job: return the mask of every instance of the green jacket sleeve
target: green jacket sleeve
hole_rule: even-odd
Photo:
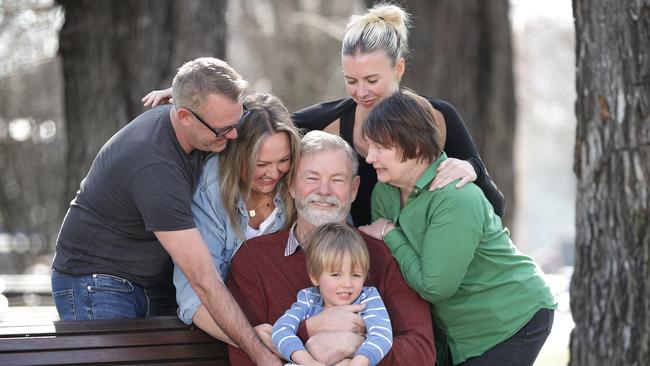
[[[426,300],[434,304],[451,296],[457,291],[474,256],[475,251],[481,239],[482,229],[484,223],[481,204],[473,190],[450,188],[441,200],[430,200],[426,217],[407,217],[403,215],[398,219],[396,228],[385,237],[385,241],[396,259],[407,282]],[[426,197],[419,197],[414,200],[427,199]],[[409,202],[409,204],[416,204],[419,202]]]

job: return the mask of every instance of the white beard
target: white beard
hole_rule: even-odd
[[[339,199],[333,195],[324,196],[317,193],[313,193],[301,200],[296,200],[296,207],[298,215],[314,226],[316,227],[328,223],[338,223],[345,222],[351,206],[350,200],[347,205],[342,205]],[[333,204],[334,206],[330,208],[315,208],[311,201],[325,202]]]

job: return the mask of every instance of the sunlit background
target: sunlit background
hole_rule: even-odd
[[[51,320],[57,317],[49,297],[49,270],[56,234],[62,215],[60,204],[63,188],[65,129],[63,124],[62,67],[58,56],[58,33],[64,21],[63,11],[50,0],[0,0],[0,202],[16,205],[15,216],[0,220],[0,322]],[[575,71],[573,18],[570,0],[550,0],[542,2],[511,0],[510,18],[512,23],[517,109],[517,124],[515,145],[516,193],[517,205],[512,211],[515,215],[511,230],[514,241],[524,252],[533,256],[545,271],[558,297],[559,307],[553,332],[536,365],[567,364],[569,333],[573,326],[569,312],[568,285],[573,263],[575,177],[572,170],[575,123],[573,107],[575,99],[574,75]],[[274,92],[279,86],[272,83],[268,73],[270,60],[259,60],[249,55],[255,36],[240,22],[242,3],[250,0],[231,0],[227,16],[229,29],[228,60],[258,91]],[[325,18],[314,12],[304,11],[294,17],[295,21],[317,27],[332,40],[332,48],[322,54],[337,54],[339,41],[348,16],[362,7],[360,1],[335,1],[335,15]],[[343,97],[344,93],[338,57],[321,71],[332,74],[330,85],[325,85],[331,98]],[[257,1],[260,11],[256,15],[261,32],[272,35],[275,28],[263,1]],[[17,227],[7,220],[30,223],[29,227],[8,232],[6,227]],[[310,0],[303,4],[317,4],[320,0]]]

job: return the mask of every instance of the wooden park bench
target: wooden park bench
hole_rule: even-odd
[[[17,365],[77,365],[81,364],[126,365],[154,364],[159,365],[229,365],[227,346],[199,329],[185,325],[174,316],[141,319],[74,321],[57,321],[42,325],[0,325],[0,365],[6,366]]]

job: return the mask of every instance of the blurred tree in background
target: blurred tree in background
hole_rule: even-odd
[[[66,187],[64,195],[68,200],[72,198],[100,147],[119,129],[143,111],[140,99],[151,88],[169,85],[176,69],[185,61],[202,56],[225,57],[226,29],[224,18],[227,1],[197,0],[182,1],[138,0],[119,1],[105,0],[59,0],[65,12],[65,22],[60,33],[60,51],[63,65],[65,108],[65,117],[68,141]]]
[[[247,79],[252,83],[252,88],[260,92],[270,92],[279,97],[292,111],[323,101],[341,98],[345,95],[340,55],[341,43],[347,18],[361,6],[360,0],[317,0],[313,1],[295,0],[256,1],[248,0],[229,0],[229,10],[228,61]]]
[[[61,176],[65,140],[61,130],[63,117],[60,72],[60,64],[55,57],[57,46],[55,37],[62,20],[62,12],[49,0],[0,0],[0,110],[0,273],[20,273],[51,255],[49,244],[53,242],[60,225],[63,182]]]
[[[571,365],[650,365],[650,86],[650,1],[618,0],[573,0],[576,32],[577,90],[576,114],[578,120],[576,135],[574,171],[578,179],[576,211],[576,245],[575,268],[571,285],[571,307],[575,324],[571,337]]]

